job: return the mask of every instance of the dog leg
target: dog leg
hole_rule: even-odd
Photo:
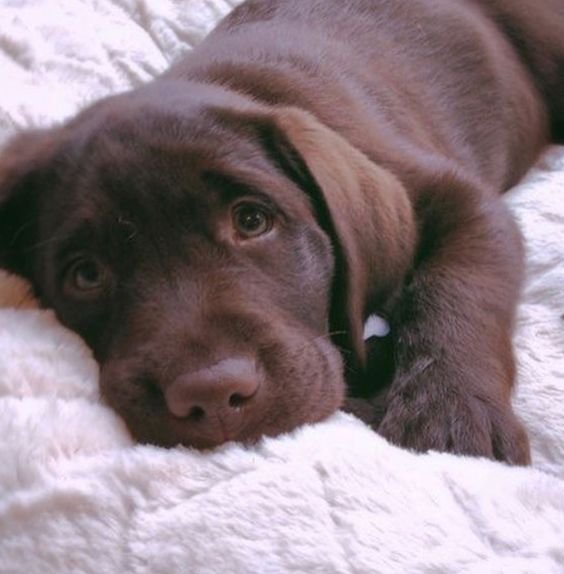
[[[423,241],[414,273],[407,283],[392,322],[394,336],[396,371],[387,399],[387,411],[377,431],[392,442],[419,451],[435,450],[493,458],[513,464],[527,464],[530,460],[528,440],[511,407],[510,398],[515,371],[511,340],[514,310],[519,293],[522,263],[522,249],[518,230],[503,204],[495,198],[481,201],[471,194],[466,195],[467,205],[448,205],[448,201],[458,201],[462,194],[445,194],[442,203],[437,201],[437,193],[429,199],[429,205],[420,207],[424,217]],[[461,217],[460,208],[468,211]]]

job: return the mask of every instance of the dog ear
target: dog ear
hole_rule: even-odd
[[[40,191],[46,184],[46,168],[52,147],[53,138],[48,131],[29,131],[15,136],[0,153],[0,267],[30,279],[33,267],[31,257],[32,247],[37,243],[38,204]]]
[[[317,212],[318,221],[332,239],[337,263],[331,307],[331,331],[344,330],[348,335],[334,342],[353,350],[357,364],[363,365],[365,360],[365,347],[363,338],[364,322],[369,314],[384,311],[398,291],[411,264],[414,250],[416,229],[412,207],[404,187],[392,173],[374,163],[341,136],[321,123],[309,113],[293,108],[283,108],[271,113],[260,129],[264,145],[275,164],[309,194]]]

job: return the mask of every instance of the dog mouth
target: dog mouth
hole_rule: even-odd
[[[252,425],[245,407],[241,407],[218,409],[212,413],[197,411],[186,417],[177,417],[167,413],[167,421],[171,428],[172,440],[169,442],[200,449],[210,449],[220,446],[225,443],[234,441],[248,443],[255,443],[262,435],[259,431],[255,437],[247,431]]]
[[[230,442],[236,442],[246,445],[254,444],[265,436],[272,437],[289,432],[304,424],[320,422],[340,408],[344,400],[345,386],[340,355],[336,348],[326,343],[315,352],[297,352],[290,356],[277,347],[271,350],[270,367],[264,367],[264,357],[257,369],[260,374],[258,382],[252,384],[228,379],[207,380],[208,372],[222,373],[223,366],[207,369],[205,373],[191,378],[178,388],[170,387],[163,389],[158,379],[150,375],[132,376],[127,366],[111,365],[102,368],[101,388],[104,399],[123,419],[134,439],[140,443],[170,448],[180,445],[201,450],[213,449]],[[247,364],[229,365],[230,376],[249,377],[255,372]],[[222,385],[222,396],[218,399],[217,387]],[[195,388],[199,394],[195,397]]]
[[[167,448],[181,446],[203,450],[210,450],[231,442],[247,445],[254,445],[264,437],[273,437],[290,432],[302,425],[319,422],[337,410],[340,406],[341,400],[333,400],[330,405],[322,404],[318,401],[298,397],[295,402],[290,396],[283,402],[265,397],[256,401],[262,404],[244,405],[229,409],[219,409],[212,413],[202,413],[196,412],[184,417],[175,416],[166,407],[165,400],[161,398],[157,404],[153,399],[139,404],[131,403],[124,407],[113,407],[125,422],[134,439],[141,444],[150,444]],[[297,401],[300,405],[300,409],[294,408]]]

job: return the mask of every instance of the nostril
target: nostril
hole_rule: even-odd
[[[245,396],[241,394],[237,393],[235,393],[230,396],[229,401],[229,405],[230,407],[237,408],[242,406],[249,401],[252,397],[253,396]]]
[[[203,408],[199,406],[193,406],[190,410],[187,417],[190,421],[197,422],[203,419],[205,415],[205,412]]]

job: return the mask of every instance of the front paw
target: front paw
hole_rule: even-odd
[[[530,463],[530,452],[528,438],[522,426],[508,405],[503,405],[491,398],[478,397],[459,389],[441,387],[435,391],[429,387],[429,381],[422,381],[417,389],[404,390],[390,396],[386,414],[377,429],[382,436],[391,442],[403,447],[422,452],[430,450],[442,451],[465,455],[486,457],[516,465],[526,465]]]

